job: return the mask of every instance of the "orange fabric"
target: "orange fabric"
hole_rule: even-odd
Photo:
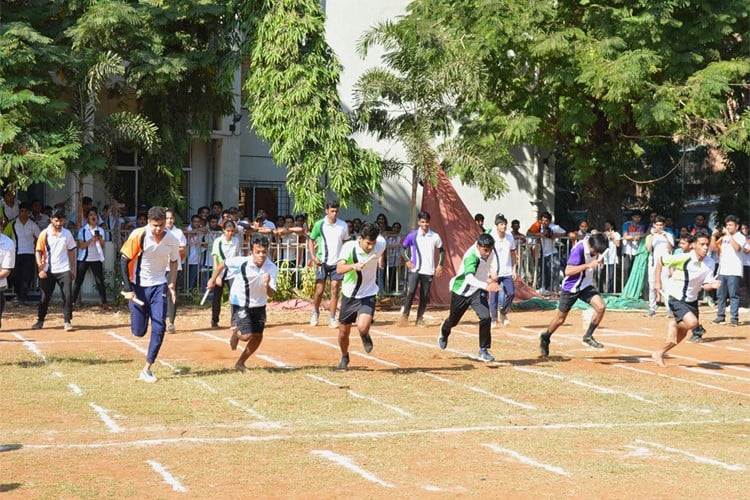
[[[139,228],[132,231],[128,238],[121,248],[121,253],[129,259],[128,266],[128,272],[130,281],[135,283],[135,276],[137,260],[138,256],[142,253],[143,249],[140,242],[144,239],[143,236],[147,228],[143,228]]]
[[[443,275],[434,278],[429,297],[429,304],[446,305],[450,304],[451,294],[449,285],[450,281],[457,273],[464,253],[475,242],[481,231],[474,221],[473,217],[455,190],[451,182],[441,168],[438,174],[438,183],[435,188],[427,184],[424,188],[421,209],[431,214],[431,229],[440,235],[445,249],[445,258],[443,264]]]
[[[542,221],[538,220],[531,225],[527,231],[528,232],[539,233],[541,230],[541,222]]]

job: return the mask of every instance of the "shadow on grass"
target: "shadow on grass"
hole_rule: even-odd
[[[6,445],[0,445],[0,452],[15,451],[20,449],[24,446],[20,444],[8,444]]]
[[[628,363],[640,363],[645,360],[650,361],[652,356],[648,355],[641,356],[625,355],[613,355],[611,356],[599,356],[591,357],[593,361],[603,364]]]
[[[504,361],[508,363],[513,366],[526,366],[531,365],[542,364],[548,362],[569,362],[572,358],[567,357],[558,355],[553,355],[546,357],[541,357],[522,359],[516,359],[508,360]],[[503,360],[499,361],[503,362]]]
[[[125,364],[129,364],[134,361],[131,359],[115,359],[81,358],[59,357],[46,357],[47,362],[42,360],[34,361],[25,361],[0,363],[0,366],[16,366],[22,368],[31,368],[47,366],[48,364],[57,363],[63,364],[66,363],[74,363],[91,366],[100,365]]]
[[[695,366],[708,370],[722,370],[726,367],[737,366],[750,367],[750,362],[735,362],[737,363],[729,362],[725,362],[711,362],[699,363]]]
[[[22,484],[20,483],[6,483],[8,484],[2,483],[4,484],[0,484],[0,492],[8,492],[16,489],[22,486]]]

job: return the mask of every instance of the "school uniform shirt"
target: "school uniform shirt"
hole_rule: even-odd
[[[43,270],[49,273],[61,273],[71,271],[68,255],[68,251],[76,248],[76,244],[71,232],[65,228],[61,228],[59,235],[54,234],[52,226],[41,231],[36,244],[36,251],[42,253],[45,264],[39,271]]]
[[[703,261],[699,261],[694,251],[687,253],[668,255],[661,257],[662,265],[673,268],[674,271],[668,285],[668,295],[676,299],[689,303],[697,301],[700,290],[703,285],[713,280],[713,266]]]
[[[463,255],[461,264],[456,275],[450,281],[450,288],[451,292],[462,296],[469,297],[479,290],[486,290],[490,273],[494,271],[494,265],[497,259],[494,248],[486,260],[482,258],[477,249],[476,245],[472,245]]]
[[[267,303],[267,295],[264,283],[265,275],[270,275],[269,287],[276,291],[278,268],[268,257],[260,267],[256,266],[251,256],[237,256],[224,260],[227,271],[227,279],[232,279],[232,284],[229,294],[229,303],[236,306],[251,308],[263,306]]]
[[[204,238],[205,247],[206,249],[203,253],[201,261],[201,266],[205,268],[213,268],[213,261],[212,252],[214,243],[216,239],[216,234],[209,229]]]
[[[443,247],[440,235],[430,229],[424,234],[419,228],[409,232],[401,243],[403,248],[409,249],[410,256],[410,260],[415,266],[407,271],[425,275],[434,275],[436,266],[435,259],[435,250]]]
[[[121,249],[121,253],[130,260],[128,265],[130,282],[139,286],[146,287],[164,284],[168,281],[165,272],[170,262],[179,260],[179,243],[170,231],[166,231],[161,241],[157,242],[148,226],[133,230]]]
[[[78,249],[78,255],[77,260],[79,261],[96,262],[94,261],[103,262],[104,260],[104,253],[100,242],[98,240],[92,245],[87,245],[86,247]],[[78,241],[89,242],[93,239],[95,231],[103,232],[100,228],[91,226],[87,224],[78,231]]]
[[[193,227],[188,225],[187,231],[190,235],[190,241],[188,247],[187,264],[192,265],[202,265],[202,260],[205,248],[204,249],[203,243],[208,239],[208,232],[204,233],[199,231],[194,231]]]
[[[746,242],[746,237],[738,231],[732,235],[723,235],[721,241],[720,246],[719,269],[718,274],[725,276],[743,276],[742,250]],[[731,244],[732,238],[740,247],[740,251],[735,251]]]
[[[184,233],[181,229],[176,226],[174,226],[170,229],[167,228],[167,231],[171,233],[177,240],[179,244],[179,247],[187,247],[187,240]],[[178,257],[178,271],[181,271],[183,268],[183,264],[182,259]],[[167,265],[167,272],[169,269],[169,265]]]
[[[377,273],[379,260],[386,247],[385,238],[379,237],[376,241],[375,245],[370,253],[366,253],[360,245],[360,241],[349,241],[344,244],[338,258],[338,262],[342,261],[348,264],[361,263],[365,263],[361,271],[352,270],[345,274],[342,283],[342,291],[343,295],[350,298],[359,299],[373,296],[377,294],[379,290],[377,283]]]
[[[15,219],[6,226],[4,233],[15,241],[16,253],[24,255],[29,254],[34,254],[35,248],[35,241],[42,231],[37,224],[30,219],[24,224],[18,219]]]
[[[240,255],[240,249],[241,245],[238,236],[233,236],[228,242],[223,236],[214,239],[211,255],[217,257],[217,263],[221,263],[229,258],[235,257]]]
[[[621,235],[617,232],[613,230],[611,233],[614,239],[608,239],[608,251],[607,251],[603,262],[608,265],[617,264],[619,260],[617,252],[617,246],[615,242],[621,240]],[[606,235],[606,232],[602,233]]]
[[[5,269],[11,269],[15,268],[15,262],[16,254],[14,242],[9,238],[3,234],[0,234],[0,268]],[[8,287],[7,277],[0,279],[0,289],[4,289]]]
[[[309,237],[317,242],[316,257],[327,265],[336,265],[343,245],[349,238],[348,226],[343,220],[338,219],[333,223],[328,222],[328,218],[324,217],[315,223]]]
[[[17,218],[20,210],[20,203],[17,198],[12,206],[7,205],[4,199],[0,199],[0,210],[5,217],[9,220]]]
[[[651,242],[652,250],[648,262],[650,267],[654,267],[658,259],[666,255],[670,255],[669,246],[674,246],[674,240],[671,234],[664,232],[660,234],[653,234],[651,237]]]
[[[497,260],[495,268],[498,277],[503,277],[512,276],[513,272],[513,267],[512,252],[516,250],[516,243],[514,238],[507,231],[502,238],[495,227],[489,234],[495,239],[495,252]]]
[[[562,284],[563,292],[576,293],[593,284],[593,269],[589,269],[564,278]],[[576,266],[589,263],[596,258],[591,255],[591,249],[589,245],[589,240],[585,239],[578,243],[572,248],[568,258],[567,265]]]

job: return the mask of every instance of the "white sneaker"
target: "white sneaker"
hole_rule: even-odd
[[[495,328],[497,325],[497,321],[493,320],[492,322],[491,320],[491,328]]]
[[[63,327],[64,331],[71,331],[74,329],[70,322],[65,322]]]
[[[312,326],[316,326],[318,325],[319,313],[317,312],[313,312],[310,322],[311,327]]]
[[[329,320],[329,327],[332,328],[338,328],[338,323],[335,317],[336,316],[331,316]]]
[[[151,370],[144,369],[140,372],[139,379],[140,380],[147,383],[153,383],[157,382],[158,379],[154,376]]]
[[[499,321],[502,322],[503,326],[508,326],[510,323],[509,319],[508,319],[506,314],[502,313],[499,313]]]

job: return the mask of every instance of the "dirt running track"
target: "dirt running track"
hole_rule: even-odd
[[[446,351],[436,348],[438,328],[447,311],[429,310],[427,328],[397,327],[395,311],[378,311],[372,334],[376,348],[366,356],[355,333],[352,338],[350,371],[332,371],[339,359],[335,329],[308,326],[309,313],[271,312],[263,343],[243,374],[232,369],[238,353],[229,350],[227,329],[209,329],[209,309],[180,310],[176,334],[167,336],[154,372],[161,379],[154,385],[137,381],[148,340],[131,336],[126,309],[106,313],[93,306],[75,312],[73,332],[63,333],[60,309],[52,309],[43,331],[31,331],[35,310],[7,306],[0,332],[0,489],[6,498],[208,498],[451,498],[455,497],[536,498],[698,498],[750,498],[750,345],[747,327],[709,326],[705,343],[678,345],[663,370],[651,363],[650,354],[664,339],[667,321],[663,314],[647,319],[636,313],[608,313],[596,337],[606,348],[597,350],[581,345],[582,314],[576,310],[552,339],[550,359],[538,359],[538,333],[545,328],[553,312],[511,313],[511,325],[493,330],[494,363],[476,362],[477,322],[471,310],[453,333]],[[713,316],[707,308],[701,316],[707,325]]]

